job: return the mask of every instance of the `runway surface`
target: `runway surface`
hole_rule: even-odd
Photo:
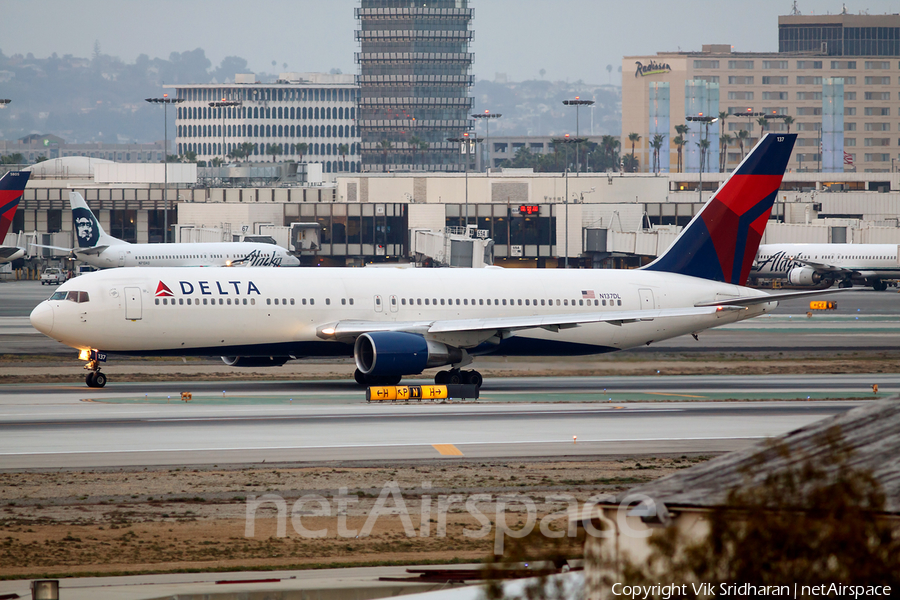
[[[204,382],[191,386],[196,400],[185,404],[175,392],[177,384],[128,384],[94,391],[70,386],[4,386],[0,392],[0,469],[192,464],[247,464],[265,462],[351,461],[452,458],[483,458],[700,452],[716,452],[740,448],[761,438],[777,435],[849,409],[873,397],[866,377],[676,377],[558,378],[499,380],[486,387],[482,403],[365,404],[360,391],[343,382],[259,382],[231,384],[224,390]],[[708,402],[709,397],[786,394],[796,397],[807,392],[861,398],[857,401]],[[880,397],[900,391],[900,375],[880,378]],[[638,396],[655,402],[633,402]]]

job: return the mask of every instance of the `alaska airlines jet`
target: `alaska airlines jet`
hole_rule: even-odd
[[[72,252],[75,258],[101,269],[113,267],[177,267],[200,266],[299,266],[299,259],[289,254],[287,250],[277,245],[251,242],[132,244],[108,235],[103,229],[81,195],[75,191],[69,193],[78,248],[53,248]]]
[[[827,287],[837,282],[842,289],[852,287],[854,283],[872,286],[875,290],[884,291],[887,287],[887,280],[900,280],[900,246],[893,244],[773,244],[760,246],[751,274],[752,278],[786,279],[791,285]]]
[[[572,355],[600,353],[640,346],[761,315],[773,309],[781,298],[822,293],[805,291],[776,296],[744,287],[797,134],[766,134],[661,257],[641,270],[498,269],[318,268],[277,271],[266,269],[122,269],[88,274],[68,282],[31,312],[31,322],[38,331],[82,351],[88,386],[103,387],[107,378],[99,369],[107,354],[219,356],[234,366],[281,365],[294,357],[355,356],[356,379],[360,384],[391,384],[432,367],[450,367],[436,374],[436,383],[482,384],[479,372],[460,370],[482,354]]]
[[[4,241],[11,227],[14,216],[30,175],[29,171],[9,171],[0,178],[0,244]],[[0,263],[4,263],[19,259],[25,254],[25,249],[17,246],[0,246]]]

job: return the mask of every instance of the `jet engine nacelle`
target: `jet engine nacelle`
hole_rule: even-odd
[[[277,356],[255,357],[223,356],[221,358],[226,365],[236,367],[276,367],[284,365],[290,358],[285,356],[281,357]]]
[[[791,269],[788,273],[788,281],[793,285],[802,285],[806,286],[818,284],[822,279],[821,275],[816,272],[815,269],[808,267],[800,267]]]
[[[417,334],[402,332],[371,332],[360,335],[355,342],[354,356],[357,367],[362,374],[375,376],[390,375],[409,375],[421,373],[425,368],[442,366],[459,362],[463,359],[463,350],[427,339]]]

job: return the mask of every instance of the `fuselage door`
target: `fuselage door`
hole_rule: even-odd
[[[641,309],[647,310],[648,309],[656,309],[655,305],[653,293],[651,289],[639,289],[639,293],[641,302]]]
[[[383,300],[381,296],[379,295],[374,296],[375,311],[379,313],[383,312]]]
[[[118,262],[118,266],[120,267],[124,267],[125,265],[125,254],[124,250],[119,252]]]
[[[390,311],[393,313],[399,312],[398,311],[399,305],[398,307],[399,302],[397,296],[393,295],[391,296],[390,297]]]
[[[126,320],[140,320],[142,317],[142,308],[141,289],[137,287],[125,287],[125,316]]]

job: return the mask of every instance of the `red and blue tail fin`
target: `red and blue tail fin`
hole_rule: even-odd
[[[30,175],[29,171],[10,171],[0,178],[0,244],[2,244],[11,227],[16,210]]]
[[[688,225],[664,254],[643,269],[681,274],[739,285],[745,285],[793,148],[797,134],[769,134],[764,136]]]

